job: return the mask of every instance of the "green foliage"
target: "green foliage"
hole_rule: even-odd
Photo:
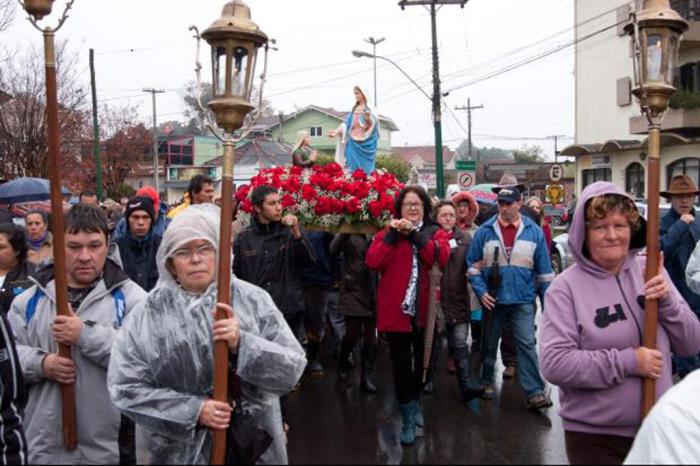
[[[406,183],[408,180],[410,169],[410,165],[398,156],[385,154],[381,154],[377,156],[376,163],[376,169],[383,169],[392,174],[402,183]],[[320,152],[316,161],[316,165],[324,166],[335,161],[335,157],[334,154]]]
[[[122,197],[126,197],[130,198],[134,196],[136,192],[134,188],[127,184],[123,184],[114,192],[108,190],[107,194],[109,198],[115,199],[117,202]]]
[[[383,169],[394,175],[400,182],[405,183],[408,181],[410,169],[411,169],[410,165],[403,159],[395,155],[378,155],[376,161],[376,169]]]
[[[541,146],[537,146],[523,145],[520,149],[516,149],[512,151],[515,162],[525,164],[545,162],[544,150]]]
[[[670,99],[669,104],[670,108],[677,109],[682,109],[691,110],[700,108],[700,93],[698,93],[686,90],[680,90]]]

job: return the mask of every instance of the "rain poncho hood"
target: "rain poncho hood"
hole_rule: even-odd
[[[609,272],[593,262],[587,255],[584,250],[584,246],[586,234],[585,215],[586,209],[590,200],[596,197],[607,195],[615,195],[627,198],[633,201],[633,199],[621,189],[609,182],[596,182],[587,187],[582,193],[580,201],[577,205],[572,223],[569,231],[568,242],[570,250],[578,266],[583,268],[586,272],[598,276],[610,274]],[[633,233],[630,244],[630,249],[626,263],[623,265],[623,269],[627,269],[635,263],[635,259],[641,250],[645,248],[646,244],[646,221],[641,217],[642,224],[638,231]]]
[[[184,210],[173,221],[164,236],[158,253],[159,281],[145,303],[128,318],[114,348],[108,379],[111,399],[120,410],[137,423],[137,455],[139,464],[208,464],[211,446],[211,431],[197,424],[203,403],[212,396],[213,366],[213,312],[216,301],[216,283],[212,284],[201,296],[184,291],[167,269],[166,262],[178,248],[193,240],[205,240],[219,247],[219,208],[210,204],[192,206]],[[234,278],[232,282],[232,306],[242,329],[237,357],[232,356],[232,363],[237,360],[237,373],[241,380],[240,410],[257,421],[255,427],[266,431],[272,439],[272,444],[259,459],[259,463],[287,463],[287,457],[283,436],[279,397],[289,392],[300,378],[306,364],[304,352],[267,293],[252,285]]]

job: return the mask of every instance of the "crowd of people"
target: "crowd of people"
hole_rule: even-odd
[[[220,212],[212,179],[194,177],[181,205],[169,209],[152,187],[141,188],[134,197],[100,205],[94,193],[86,191],[65,216],[65,256],[70,314],[57,316],[50,218],[39,210],[24,215],[24,229],[10,223],[0,224],[0,370],[2,382],[0,445],[5,463],[140,464],[208,463],[214,431],[227,431],[229,463],[286,464],[286,437],[297,421],[285,411],[285,398],[300,387],[301,376],[325,377],[323,341],[330,341],[339,385],[347,390],[355,385],[354,367],[359,369],[359,390],[369,395],[383,389],[374,375],[378,351],[386,347],[393,377],[393,391],[401,417],[400,443],[410,447],[425,424],[421,399],[431,388],[446,343],[448,364],[463,403],[494,400],[499,345],[504,377],[517,378],[527,410],[540,411],[553,406],[548,383],[558,387],[568,460],[573,464],[700,460],[700,413],[698,408],[700,333],[700,228],[693,206],[699,191],[688,177],[675,177],[665,195],[674,206],[662,222],[663,265],[655,279],[644,281],[646,223],[629,196],[610,183],[594,183],[582,192],[569,230],[569,245],[577,263],[555,278],[549,257],[552,235],[539,198],[524,199],[525,187],[506,174],[495,189],[496,203],[480,203],[467,191],[434,203],[423,188],[409,184],[396,196],[393,221],[374,235],[306,231],[297,216],[284,215],[279,192],[271,186],[256,187],[251,196],[254,212],[247,226],[235,220],[230,302],[217,303]],[[227,403],[213,400],[213,347],[217,341],[227,342],[231,358],[229,376],[233,389]],[[75,386],[78,448],[69,451],[63,447],[61,387]],[[659,340],[655,351],[642,345],[645,299],[659,300]],[[656,379],[657,400],[669,392],[642,425],[642,380]],[[300,134],[293,162],[306,167],[316,162],[306,134]],[[674,425],[676,447],[650,448],[651,442],[664,442],[667,426]],[[58,344],[71,346],[71,359],[58,355]],[[678,420],[674,414],[689,407],[690,415]],[[215,321],[217,308],[229,317]]]

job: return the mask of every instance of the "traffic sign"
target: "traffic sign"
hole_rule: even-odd
[[[456,161],[456,165],[455,167],[457,171],[475,171],[476,169],[476,162],[474,161]]]
[[[460,190],[468,190],[476,184],[476,161],[457,161],[455,165],[457,172],[457,180]]]
[[[550,201],[550,202],[554,204],[558,204],[562,202],[564,198],[564,190],[562,186],[554,184],[549,186],[546,191],[546,195]]]
[[[555,183],[558,183],[562,179],[564,174],[564,170],[562,166],[558,164],[555,164],[550,167],[549,176],[551,181]]]
[[[475,185],[475,181],[474,176],[472,172],[463,172],[459,174],[458,181],[459,187],[463,190],[467,190]]]

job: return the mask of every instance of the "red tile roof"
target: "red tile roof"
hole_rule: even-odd
[[[417,156],[421,157],[426,164],[435,164],[436,155],[435,146],[406,146],[402,147],[392,147],[392,154],[398,155],[404,160],[409,163]],[[443,162],[446,164],[450,162],[454,157],[456,153],[443,145]]]

